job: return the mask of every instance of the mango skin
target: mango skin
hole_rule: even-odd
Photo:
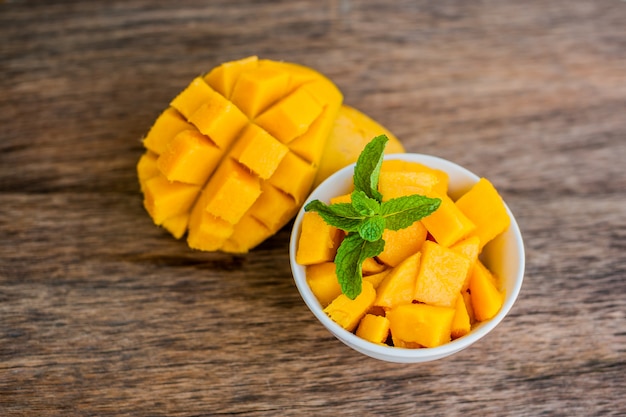
[[[363,149],[374,137],[384,134],[390,139],[385,148],[385,154],[405,153],[405,149],[396,136],[386,128],[365,114],[350,106],[343,104],[340,108],[333,127],[324,149],[313,187],[315,187],[339,169],[356,162]]]

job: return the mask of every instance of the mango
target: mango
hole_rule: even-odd
[[[449,196],[433,192],[425,194],[429,197],[441,198],[441,203],[438,209],[433,213],[421,220],[422,223],[439,244],[443,246],[448,247],[465,237],[476,228],[475,224],[456,206],[454,202]]]
[[[423,246],[421,252],[421,260],[416,280],[414,298],[417,301],[437,306],[448,307],[454,307],[470,266],[470,259],[432,241],[426,241]]]
[[[390,323],[390,331],[395,339],[408,343],[414,343],[424,347],[436,347],[441,345],[450,341],[452,324],[455,312],[454,308],[434,306],[425,304],[402,304],[393,309],[389,310],[386,315]]]
[[[390,324],[389,319],[384,316],[380,316],[371,314],[366,314],[361,320],[356,331],[356,335],[373,343],[382,344],[387,340],[389,334]]]
[[[481,249],[490,241],[495,237],[503,232],[508,228],[510,221],[507,210],[501,197],[491,182],[485,178],[481,178],[474,186],[457,200],[455,204],[458,209],[476,226],[474,230],[470,231],[469,236],[477,236],[480,240],[480,247]]]
[[[499,311],[503,305],[504,295],[497,289],[497,280],[487,268],[478,260],[472,270],[469,285],[469,292],[475,319],[479,321],[484,321],[493,318]]]
[[[376,296],[376,292],[371,283],[364,281],[362,284],[362,291],[353,301],[343,294],[341,294],[336,298],[323,310],[329,317],[345,329],[351,332],[355,330],[361,320],[373,304]]]
[[[301,231],[298,240],[298,245],[296,253],[296,261],[302,265],[311,265],[320,263],[333,261],[343,236],[342,232],[338,229],[325,223],[321,216],[315,212],[305,212],[301,224]]]
[[[377,296],[373,305],[387,309],[390,309],[398,305],[410,303],[413,301],[417,275],[420,262],[421,253],[418,252],[406,259],[389,273],[376,289]]]
[[[383,239],[385,243],[384,251],[377,256],[379,261],[394,268],[407,258],[420,250],[427,237],[427,230],[419,220],[406,228],[395,231],[387,229],[383,233]]]
[[[323,307],[325,307],[341,294],[341,288],[336,273],[336,265],[332,262],[325,262],[317,264],[306,266],[306,272],[307,282],[312,292]]]
[[[451,330],[451,338],[456,339],[465,335],[468,334],[471,329],[471,321],[469,313],[467,308],[465,304],[465,300],[462,294],[459,295],[455,304],[455,312],[452,323]]]

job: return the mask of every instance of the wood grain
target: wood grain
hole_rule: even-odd
[[[625,414],[626,278],[626,31],[626,3],[618,0],[530,2],[393,1],[160,1],[130,0],[103,2],[0,2],[0,245],[0,415],[30,416],[387,415],[601,416]],[[252,55],[307,64],[327,74],[343,91],[346,103],[361,109],[391,129],[410,151],[446,157],[493,181],[517,217],[525,239],[527,267],[523,290],[511,313],[494,332],[474,346],[450,358],[427,364],[404,366],[369,359],[350,350],[325,331],[302,302],[293,283],[288,263],[288,226],[245,257],[192,251],[153,225],[142,207],[134,166],[142,152],[140,139],[169,100],[195,76],[224,61]]]

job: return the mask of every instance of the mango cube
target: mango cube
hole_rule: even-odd
[[[470,262],[468,258],[438,244],[431,241],[425,241],[421,251],[422,255],[419,270],[416,281],[414,299],[424,303],[439,306],[453,308],[459,295],[468,270],[470,266]]]
[[[191,207],[199,192],[200,186],[168,181],[163,175],[158,175],[146,181],[144,189],[144,206],[152,218],[155,224],[160,225],[167,219],[187,212]]]
[[[214,216],[219,217],[232,224],[236,224],[257,199],[261,193],[260,182],[259,178],[253,175],[238,163],[230,159],[226,159],[218,168],[209,181],[206,187],[205,192],[207,199],[204,209]]]
[[[300,88],[287,96],[256,118],[256,123],[282,142],[286,144],[307,131],[315,119],[322,113],[323,107],[307,90]]]
[[[341,288],[336,273],[336,266],[334,262],[325,262],[317,264],[306,266],[306,277],[308,285],[322,307],[326,307],[336,298],[341,294]]]
[[[471,329],[471,322],[469,314],[465,304],[464,298],[460,293],[455,304],[455,312],[451,328],[451,338],[456,339],[465,335],[468,334]]]
[[[342,234],[340,230],[327,224],[317,212],[305,212],[301,224],[301,233],[299,237],[296,258],[297,263],[304,265],[309,265],[333,261],[340,243]]]
[[[188,212],[169,218],[164,221],[161,226],[171,233],[176,239],[180,239],[184,234],[186,232],[190,215]]]
[[[430,193],[439,180],[434,174],[427,172],[380,172],[378,188],[382,195],[385,201],[395,198],[417,194],[422,195],[426,195]]]
[[[289,83],[289,74],[282,70],[264,67],[259,68],[242,73],[234,87],[231,98],[232,102],[240,108],[248,117],[253,118],[287,94]]]
[[[203,185],[219,163],[222,153],[215,145],[197,130],[184,130],[175,136],[173,140],[169,142],[165,150],[159,157],[157,161],[157,165],[159,169],[169,181],[178,181],[189,184]]]
[[[330,303],[324,310],[326,314],[343,328],[351,332],[355,330],[361,320],[373,304],[377,293],[371,284],[365,280],[362,284],[362,292],[353,300],[349,299],[345,294],[341,294]]]
[[[479,261],[477,261],[471,273],[469,284],[469,290],[475,319],[479,321],[484,321],[493,318],[500,310],[503,304],[504,298],[503,294],[499,291],[496,285],[496,280],[488,269]]]
[[[205,98],[203,103],[190,115],[189,120],[201,133],[209,137],[220,149],[225,150],[235,141],[242,130],[249,122],[248,118],[231,102],[225,99],[217,92],[213,91],[210,98]]]
[[[256,246],[272,235],[271,230],[269,229],[262,223],[250,215],[244,215],[234,226],[233,232],[224,243],[221,248],[224,251],[232,253],[244,253],[248,252],[249,248]]]
[[[409,256],[418,252],[422,246],[427,237],[427,230],[420,221],[416,221],[409,227],[395,231],[387,229],[383,233],[383,238],[385,245],[383,252],[376,257],[385,264],[393,267],[398,265]]]
[[[374,305],[388,309],[393,308],[401,304],[408,304],[413,301],[421,253],[419,251],[406,259],[391,271],[380,284],[377,289],[377,296]]]
[[[448,191],[449,178],[448,174],[444,171],[432,168],[420,163],[407,161],[390,159],[382,162],[381,172],[404,172],[427,173],[433,174],[437,178],[437,182],[434,184],[432,190],[441,195],[446,195]]]
[[[188,123],[178,111],[172,107],[169,107],[162,112],[156,120],[143,141],[143,145],[149,150],[157,154],[158,155],[165,151],[167,145],[179,132],[190,129],[195,129],[192,125]]]
[[[380,316],[371,314],[366,314],[361,320],[356,331],[356,335],[373,343],[382,344],[387,340],[389,334],[390,324],[389,319],[384,316]]]
[[[208,74],[204,76],[205,81],[214,89],[225,97],[230,99],[232,91],[237,81],[242,73],[248,71],[253,70],[258,67],[258,56],[251,56],[235,61],[225,62],[211,70]]]
[[[420,219],[428,231],[436,240],[441,245],[448,247],[465,237],[477,227],[472,223],[447,195],[438,194],[434,192],[427,196],[441,199],[441,203],[438,209],[427,217]]]
[[[140,185],[142,192],[144,191],[144,185],[147,180],[156,176],[160,174],[156,163],[158,155],[150,151],[146,151],[140,158],[137,164],[137,173]]]
[[[469,277],[474,264],[478,258],[480,251],[480,239],[476,236],[472,236],[458,242],[450,247],[451,250],[462,255],[466,257],[470,260],[470,267],[468,270],[464,283],[462,287],[462,291],[467,290],[469,283]]]
[[[315,175],[316,171],[315,167],[297,156],[293,153],[289,152],[284,157],[272,176],[268,180],[269,183],[293,197],[298,205],[302,203],[307,196],[311,188]]]
[[[187,119],[203,104],[212,100],[219,94],[208,85],[203,78],[199,76],[193,79],[191,83],[171,101],[170,105],[177,110]]]
[[[249,210],[248,214],[266,226],[269,230],[278,230],[284,226],[296,213],[299,207],[293,198],[264,181],[261,185],[261,194]]]
[[[263,179],[267,179],[271,177],[276,170],[285,155],[289,152],[289,148],[274,138],[261,128],[255,125],[249,125],[245,130],[231,151],[231,156]]]
[[[456,205],[470,221],[474,223],[476,227],[470,234],[470,236],[478,236],[480,240],[480,245],[481,249],[490,241],[495,237],[506,230],[510,223],[510,219],[503,201],[494,186],[486,178],[481,178],[473,187],[456,201]]]
[[[387,312],[386,316],[390,322],[390,330],[394,340],[400,340],[406,343],[411,343],[426,347],[436,347],[441,345],[450,341],[452,323],[455,312],[454,308],[434,306],[425,304],[402,304]]]

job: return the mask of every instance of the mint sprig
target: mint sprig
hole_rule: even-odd
[[[412,195],[383,201],[383,196],[378,190],[378,183],[386,144],[389,139],[384,135],[376,137],[368,143],[358,158],[353,175],[354,189],[351,195],[351,203],[339,203],[328,205],[318,200],[313,200],[305,206],[305,211],[316,211],[327,224],[348,232],[338,249],[335,259],[337,277],[343,293],[352,300],[362,292],[362,265],[366,259],[380,254],[384,249],[385,243],[382,238],[384,230],[399,230],[407,227],[436,211],[442,201],[437,198],[431,198],[420,195]]]

